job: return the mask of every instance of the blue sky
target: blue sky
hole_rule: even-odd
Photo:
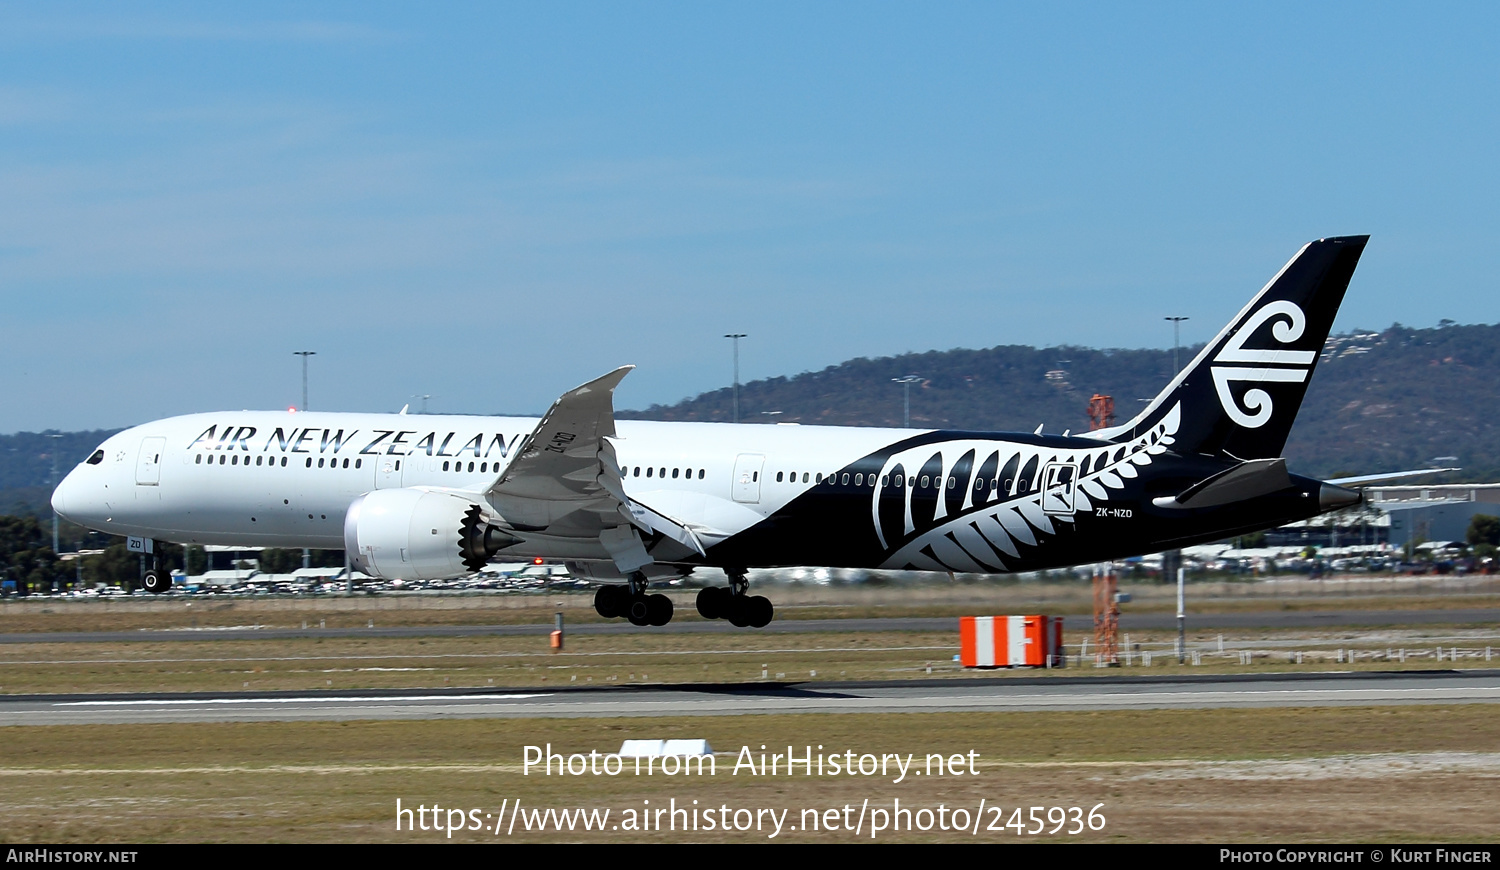
[[[611,4],[0,4],[0,287],[6,315],[0,431],[112,427],[206,409],[283,407],[301,402],[298,350],[310,349],[313,409],[394,410],[423,393],[438,412],[541,412],[559,392],[626,362],[638,365],[617,396],[621,408],[672,402],[730,381],[729,332],[742,332],[742,379],[795,374],[855,357],[1002,344],[1170,347],[1169,314],[1186,315],[1184,343],[1206,340],[1306,240],[1348,232],[1373,234],[1336,329],[1500,321],[1497,160],[1500,147],[1500,7],[1477,4]]]

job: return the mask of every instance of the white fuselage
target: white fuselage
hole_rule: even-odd
[[[171,418],[131,428],[108,438],[91,458],[71,471],[57,488],[52,502],[60,516],[99,531],[181,543],[279,547],[343,548],[345,512],[358,495],[380,489],[419,486],[484,493],[514,458],[538,422],[535,418],[299,412],[212,412]],[[627,494],[668,515],[733,534],[751,526],[848,463],[918,431],[807,426],[619,421],[614,442]]]

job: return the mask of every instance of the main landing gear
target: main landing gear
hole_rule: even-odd
[[[610,585],[600,586],[596,592],[594,605],[597,613],[604,618],[626,617],[632,624],[639,626],[663,626],[670,622],[673,615],[673,604],[667,596],[660,594],[646,595],[647,579],[643,573],[637,572],[630,576],[628,586]]]
[[[743,572],[730,573],[730,585],[726,587],[707,587],[699,591],[696,602],[698,612],[706,619],[726,619],[737,627],[764,627],[772,621],[774,610],[771,601],[763,596],[747,596],[748,580]]]
[[[597,613],[604,618],[626,617],[635,626],[664,626],[673,618],[673,604],[667,596],[660,594],[646,595],[647,580],[643,573],[637,572],[629,578],[629,585],[604,585],[597,588],[594,605]],[[697,611],[704,619],[725,619],[735,626],[763,628],[773,620],[774,609],[770,600],[763,596],[747,595],[748,581],[744,572],[730,573],[730,585],[726,587],[706,587],[699,591],[696,601]]]

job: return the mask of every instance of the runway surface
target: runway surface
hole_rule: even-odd
[[[0,643],[94,643],[325,638],[396,638],[486,636],[546,636],[553,628],[551,621],[538,624],[304,629],[260,628],[221,628],[85,632],[16,632],[0,634]],[[1500,608],[1438,610],[1263,611],[1188,615],[1187,630],[1264,628],[1288,630],[1352,626],[1436,625],[1500,625]],[[705,621],[691,614],[662,627],[637,627],[624,622],[570,624],[565,628],[569,634],[586,635],[685,633],[776,634],[902,631],[957,631],[957,617],[778,620],[763,629],[740,629],[722,621]],[[1170,613],[1122,614],[1119,624],[1122,631],[1167,630],[1176,628],[1175,616]],[[1092,630],[1092,615],[1065,616],[1065,630]]]
[[[0,725],[36,725],[282,721],[321,721],[387,719],[706,716],[807,713],[968,712],[1345,706],[1500,702],[1500,670],[1486,670],[1288,675],[1187,676],[1167,679],[1148,677],[1051,677],[867,683],[829,683],[644,686],[550,690],[405,690],[252,694],[16,696],[0,699]]]

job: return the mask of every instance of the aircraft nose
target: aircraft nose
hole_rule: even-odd
[[[88,518],[81,515],[88,513],[89,499],[86,494],[79,491],[80,486],[77,471],[68,473],[53,491],[51,498],[51,506],[59,517],[75,522],[83,522]]]
[[[51,506],[55,513],[61,517],[67,517],[66,498],[64,492],[67,487],[67,478],[58,485],[51,497]]]

